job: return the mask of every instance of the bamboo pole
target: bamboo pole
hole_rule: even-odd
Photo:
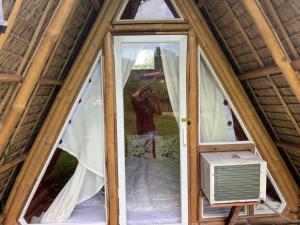
[[[198,183],[198,154],[197,150],[198,140],[198,131],[197,133],[198,121],[197,113],[198,105],[198,90],[197,57],[197,40],[194,31],[190,31],[188,37],[188,84],[187,82],[188,98],[187,100],[188,104],[188,116],[192,122],[188,127],[188,140],[189,170],[189,222],[193,224],[198,221]]]
[[[2,156],[4,150],[15,127],[18,123],[25,108],[28,102],[33,90],[39,79],[43,69],[59,36],[61,31],[64,27],[69,16],[73,8],[76,4],[78,0],[66,0],[60,2],[54,17],[50,24],[39,49],[29,69],[22,85],[12,105],[11,110],[5,119],[0,133],[0,156]]]
[[[105,53],[104,62],[104,71],[105,78],[104,82],[105,92],[105,124],[106,162],[107,166],[108,198],[108,216],[110,225],[118,225],[118,186],[117,163],[117,155],[116,130],[116,124],[115,115],[116,111],[115,104],[115,82],[114,59],[113,45],[112,34],[108,31],[104,40],[104,55]]]
[[[16,18],[20,10],[23,0],[16,0],[7,22],[7,27],[5,33],[0,36],[0,48],[1,50],[10,33],[11,32],[16,20]]]
[[[216,73],[238,112],[244,124],[254,141],[262,156],[268,163],[268,167],[286,200],[288,208],[297,208],[298,191],[298,187],[283,160],[277,151],[277,149],[267,131],[256,112],[243,88],[218,44],[201,14],[198,10],[194,1],[190,0],[175,0],[177,6],[188,20],[195,31],[198,40],[201,47]]]
[[[23,208],[35,182],[42,169],[44,164],[48,157],[63,125],[83,83],[87,76],[96,57],[99,53],[105,32],[107,28],[110,24],[117,10],[123,1],[119,0],[112,0],[110,1],[105,1],[93,26],[86,40],[63,85],[52,106],[42,127],[16,180],[13,188],[10,194],[4,210],[6,217],[4,225],[14,225],[20,212]]]
[[[293,92],[300,103],[300,79],[298,75],[294,70],[291,65],[291,61],[290,61],[289,57],[282,46],[279,39],[274,31],[274,29],[271,25],[264,13],[261,7],[259,2],[255,0],[243,0],[243,3],[247,11],[252,18],[254,22],[272,55],[275,62],[280,69],[291,88]]]

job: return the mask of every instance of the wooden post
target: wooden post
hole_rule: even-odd
[[[247,11],[252,18],[254,22],[266,44],[272,55],[275,62],[282,72],[296,97],[300,103],[300,79],[297,73],[292,69],[291,62],[288,55],[285,51],[280,42],[279,39],[274,31],[274,29],[271,25],[264,13],[258,1],[254,0],[243,0],[243,3]]]
[[[3,152],[13,132],[15,127],[18,123],[22,115],[36,84],[37,84],[43,69],[60,34],[65,25],[68,18],[71,13],[73,8],[77,5],[78,0],[66,0],[64,1],[60,1],[59,5],[45,35],[44,39],[26,75],[23,83],[12,105],[10,113],[8,114],[3,123],[0,133],[0,158],[3,154]]]
[[[115,81],[114,60],[113,45],[112,34],[108,31],[104,40],[104,72],[105,80],[104,78],[105,112],[105,128],[106,158],[106,162],[108,189],[108,194],[107,192],[108,200],[107,208],[108,212],[108,223],[111,225],[118,225],[118,186],[117,163],[117,155],[116,130],[116,125],[115,114],[116,110],[115,101]]]
[[[198,134],[197,130],[198,124],[197,112],[198,106],[198,90],[197,57],[197,42],[195,33],[192,31],[189,32],[188,41],[188,81],[187,85],[188,95],[188,116],[191,120],[191,124],[188,125],[188,136],[189,140],[188,144],[189,162],[189,216],[190,224],[195,224],[198,220],[198,171],[198,155],[197,151],[198,139]]]
[[[226,225],[235,225],[236,222],[239,214],[241,210],[242,206],[232,206],[228,217],[226,223]]]

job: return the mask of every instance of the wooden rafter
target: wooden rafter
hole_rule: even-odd
[[[21,6],[23,2],[23,0],[16,0],[13,7],[8,19],[7,23],[7,27],[5,33],[1,35],[0,36],[0,48],[1,50],[4,44],[11,32],[15,23],[16,19],[17,16],[20,10]]]
[[[284,99],[278,89],[275,83],[269,74],[268,76],[267,74],[267,79],[269,84],[273,89],[279,100],[284,108],[292,123],[295,129],[300,136],[300,129],[298,124],[290,110]]]
[[[42,15],[35,30],[33,35],[27,48],[20,64],[17,70],[16,74],[21,74],[23,71],[25,65],[36,43],[36,41],[45,21],[49,11],[53,3],[53,1],[48,1],[47,5],[46,5]],[[11,84],[8,91],[6,92],[4,100],[0,103],[0,112],[2,112],[3,108],[5,108],[5,112],[3,114],[3,118],[5,118],[10,109],[12,101],[17,93],[20,86],[19,84],[15,85],[16,84]],[[30,65],[31,63],[27,64]]]
[[[298,188],[293,178],[278,152],[272,140],[256,112],[237,77],[234,73],[218,44],[201,14],[196,4],[193,0],[175,0],[176,4],[185,17],[190,23],[195,31],[197,37],[200,45],[206,56],[219,77],[221,83],[228,92],[228,94],[236,108],[247,129],[250,133],[263,158],[267,160],[268,162],[269,169],[283,194],[285,196],[289,210],[285,211],[287,215],[297,209]]]
[[[241,67],[233,53],[232,50],[228,44],[224,36],[213,19],[212,20],[211,14],[205,5],[204,7],[203,5],[203,9],[207,12],[208,17],[215,29],[222,41],[225,46],[226,50],[227,50],[239,71],[239,73],[242,73],[243,71]]]
[[[264,110],[262,105],[261,105],[253,88],[250,81],[246,81],[246,85],[247,85],[257,104],[260,110],[263,114],[269,125],[274,135],[277,140],[281,140],[280,139],[271,121],[269,117]]]
[[[27,197],[31,191],[36,179],[49,155],[67,117],[70,109],[70,105],[74,102],[79,91],[91,68],[92,63],[98,54],[102,45],[105,32],[121,4],[122,0],[112,0],[110,1],[104,1],[103,5],[94,24],[92,29],[89,34],[66,79],[66,80],[49,112],[41,130],[33,145],[27,158],[15,182],[15,185],[10,193],[9,198],[5,206],[4,212],[6,216],[4,223],[6,225],[11,225],[15,224],[20,212],[23,208]]]
[[[273,17],[277,24],[281,33],[284,37],[285,40],[295,59],[299,58],[299,55],[290,38],[288,33],[283,24],[280,18],[275,9],[271,0],[264,0],[264,4],[265,3],[267,7],[270,12],[271,16]]]
[[[0,74],[0,81],[2,82],[19,83],[23,83],[24,81],[24,76],[15,74]],[[38,82],[40,84],[48,85],[61,86],[63,81],[54,79],[48,78],[40,78]]]
[[[15,159],[11,161],[0,166],[0,174],[16,166],[22,162],[26,159],[26,155],[23,155],[19,156]]]
[[[269,74],[270,75],[274,74],[278,74],[282,72],[279,67],[275,65],[276,66],[268,66],[263,68],[257,69],[247,72],[244,73],[239,75],[239,79],[241,80],[245,80],[257,78],[264,77]],[[300,70],[300,59],[296,59],[291,62],[291,65],[294,70]]]
[[[296,146],[296,145],[284,142],[275,141],[275,143],[277,146],[282,148],[290,152],[299,154],[300,152],[300,146]]]
[[[268,21],[267,17],[265,16],[263,11],[259,2],[255,0],[243,0],[243,3],[247,11],[254,21],[254,22],[272,55],[275,62],[282,72],[295,95],[300,103],[300,79],[298,75],[291,66],[291,62],[287,54],[283,48],[278,38],[274,29]]]
[[[242,34],[244,38],[256,60],[260,66],[260,67],[264,67],[264,64],[262,60],[258,54],[251,40],[246,32],[239,19],[235,14],[233,10],[227,1],[223,1],[224,5],[225,3],[226,8],[229,12],[241,34]]]
[[[45,36],[30,67],[19,91],[12,105],[11,111],[5,119],[3,123],[2,129],[0,131],[0,156],[1,156],[15,127],[19,121],[24,111],[29,100],[33,90],[39,79],[43,69],[58,38],[61,31],[65,25],[69,15],[77,4],[77,0],[67,0],[65,1],[61,1],[53,17],[53,19],[50,23]]]

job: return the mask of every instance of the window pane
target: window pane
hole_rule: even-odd
[[[228,101],[223,94],[210,69],[202,57],[200,57],[200,68],[199,72],[200,80],[199,78],[200,84],[199,86],[200,90],[200,127],[200,143],[215,142],[227,142],[244,141],[248,140],[238,120],[230,106]]]
[[[129,0],[120,18],[122,20],[129,20],[127,19],[136,20],[152,20],[169,19],[173,19],[180,18],[180,17],[173,5],[171,1],[172,0]]]

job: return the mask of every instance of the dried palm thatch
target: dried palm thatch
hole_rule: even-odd
[[[300,172],[300,104],[281,70],[276,66],[276,62],[255,22],[240,0],[195,0],[227,57],[260,115],[265,125],[278,145],[280,152],[286,161],[295,177],[299,182]],[[16,177],[18,170],[40,129],[61,85],[64,81],[92,24],[100,5],[98,0],[80,0],[78,5],[60,35],[49,57],[20,120],[15,128],[6,148],[0,159],[0,199],[4,202]],[[11,30],[0,51],[0,126],[10,112],[11,106],[39,47],[49,23],[58,5],[59,0],[23,0]],[[270,22],[269,25],[273,27],[289,59],[293,61],[293,69],[299,73],[300,67],[299,57],[300,53],[300,0],[261,0],[259,3]],[[16,1],[10,0],[3,0],[4,16],[7,20],[12,12]]]
[[[242,1],[236,0],[210,0],[201,6],[201,11],[210,25],[218,39],[232,65],[264,122],[270,133],[277,142],[285,142],[298,147],[300,152],[300,130],[299,126],[300,122],[300,104],[281,71],[277,68],[273,57],[254,21],[247,11]],[[300,16],[300,2],[296,0],[261,0],[259,2],[263,10],[280,41],[290,60],[295,62],[299,59],[300,49],[300,28],[299,24]],[[288,147],[278,149],[286,160],[299,183],[300,168],[298,159],[290,152]],[[296,68],[297,74],[300,68]],[[270,67],[277,69],[270,70]]]

